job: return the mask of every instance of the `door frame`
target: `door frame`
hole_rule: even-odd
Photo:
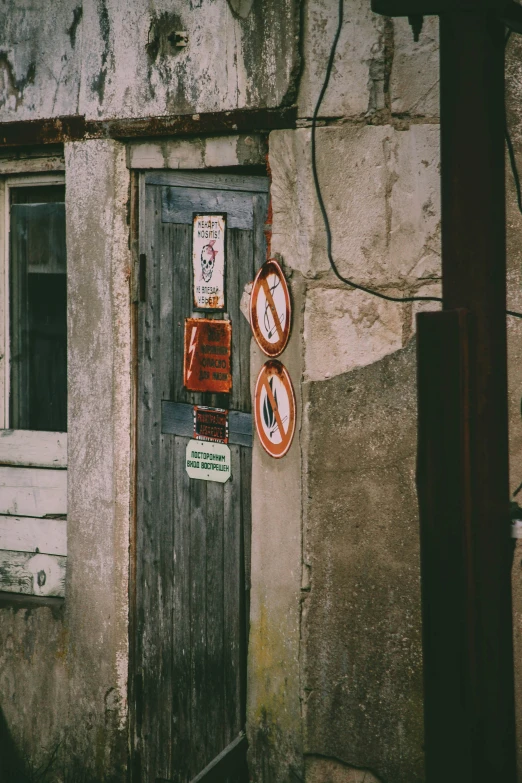
[[[128,783],[141,783],[141,760],[136,749],[138,732],[137,728],[141,721],[142,696],[140,678],[137,672],[136,647],[137,619],[137,532],[138,446],[138,417],[139,395],[138,357],[139,341],[138,321],[139,305],[146,288],[140,256],[140,238],[145,235],[145,189],[151,178],[158,179],[157,185],[161,184],[162,174],[166,175],[165,184],[168,176],[174,174],[185,176],[209,174],[209,181],[216,175],[240,176],[244,179],[250,177],[266,177],[268,198],[270,204],[270,180],[266,159],[264,155],[257,165],[221,167],[196,169],[192,168],[131,169],[130,174],[129,218],[132,265],[130,279],[130,291],[132,307],[131,335],[132,355],[132,376],[131,383],[132,405],[131,450],[133,460],[131,471],[132,480],[129,547],[129,580],[128,584],[129,598],[128,679],[128,746],[129,750]],[[247,655],[245,674],[245,687],[248,680],[248,659]],[[217,187],[210,184],[206,187]]]

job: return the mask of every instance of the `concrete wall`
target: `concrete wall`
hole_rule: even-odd
[[[261,5],[248,0],[163,0],[152,4],[144,0],[40,0],[36,2],[3,2],[0,6],[0,122],[79,114],[91,119],[156,116],[170,114],[221,111],[252,106],[270,107],[292,102],[299,68],[298,42],[299,22],[299,4],[297,0],[268,0]],[[181,48],[175,45],[175,31],[187,31],[189,44]]]
[[[300,443],[280,465],[270,484],[290,485],[297,458],[302,463],[302,597],[293,599],[292,624],[300,623],[299,650],[304,759],[299,774],[309,782],[376,780],[392,783],[420,783],[424,778],[418,515],[415,489],[416,427],[414,320],[420,305],[403,305],[380,301],[339,282],[328,267],[324,231],[311,176],[309,120],[320,85],[335,26],[335,3],[308,0],[305,4],[304,69],[299,92],[299,130],[275,132],[269,137],[273,217],[272,250],[283,258],[299,305],[292,340],[302,344]],[[333,254],[341,273],[354,281],[396,295],[440,295],[440,232],[437,20],[426,18],[419,43],[414,42],[407,21],[372,18],[366,2],[346,4],[346,19],[322,113],[326,119],[317,132],[319,174],[333,233]],[[513,490],[522,481],[520,400],[522,333],[520,321],[509,319],[511,461]],[[520,218],[511,175],[508,171],[509,307],[521,309],[520,278]],[[270,525],[268,514],[253,523],[268,569],[258,575],[258,590],[268,589],[274,572],[294,572],[295,560],[269,536],[260,541]],[[520,42],[513,38],[508,53],[509,116],[520,166]],[[522,705],[520,544],[513,574],[518,706]],[[292,780],[293,769],[288,766],[269,780]],[[270,718],[281,727],[288,717],[282,707]],[[259,492],[265,478],[260,463],[253,482]],[[278,640],[267,634],[275,651],[285,638],[281,629]],[[266,780],[266,762],[257,766],[257,779]],[[289,498],[289,520],[297,511]],[[283,666],[280,659],[272,663],[272,672]],[[274,738],[273,759],[281,752]],[[297,681],[287,680],[295,696]],[[286,659],[290,668],[295,651]]]
[[[68,288],[68,372],[69,376],[68,431],[69,464],[68,521],[68,569],[66,619],[69,638],[70,702],[67,727],[70,759],[77,758],[101,780],[121,780],[126,763],[127,739],[128,607],[129,527],[131,500],[131,373],[130,260],[128,214],[129,180],[124,147],[114,142],[90,142],[66,145]]]
[[[259,495],[286,491],[284,536],[297,535],[297,516],[302,515],[301,592],[288,588],[284,607],[275,596],[274,573],[290,582],[298,567],[298,549],[281,546],[280,536],[271,535],[276,517],[258,506],[253,518],[253,584],[264,600],[262,608],[253,602],[250,677],[258,680],[255,665],[259,656],[265,664],[263,687],[251,688],[253,740],[268,714],[272,732],[264,732],[271,749],[251,756],[255,780],[305,780],[320,783],[384,780],[390,783],[416,783],[424,778],[418,522],[414,479],[416,446],[414,319],[418,306],[387,303],[339,283],[328,266],[325,233],[312,181],[309,127],[335,28],[337,3],[308,0],[304,15],[304,66],[299,95],[299,130],[272,132],[269,142],[272,183],[272,252],[280,255],[289,274],[296,305],[292,339],[282,358],[301,392],[298,443],[268,474],[262,455],[254,454],[254,509]],[[332,228],[334,256],[342,275],[396,296],[440,294],[439,143],[437,116],[436,22],[428,19],[419,44],[413,44],[407,23],[372,16],[368,3],[353,1],[345,9],[346,19],[321,115],[328,118],[317,131],[318,169]],[[289,704],[301,699],[302,727],[293,744],[304,752],[299,762],[284,753]],[[301,508],[288,490],[301,463]],[[261,644],[254,632],[262,617],[270,619]],[[280,669],[286,669],[284,699],[277,700]],[[297,654],[300,662],[298,683],[293,662]],[[287,644],[286,659],[278,652]]]
[[[88,142],[66,146],[66,197],[68,269],[68,547],[66,600],[4,596],[0,605],[0,700],[4,723],[0,719],[0,745],[4,763],[18,755],[16,767],[0,768],[8,781],[122,781],[127,764],[128,597],[129,523],[131,508],[131,384],[130,263],[127,216],[129,181],[125,148],[113,142]]]

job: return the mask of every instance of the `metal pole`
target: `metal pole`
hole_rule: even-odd
[[[452,708],[458,713],[463,747],[459,762],[461,783],[516,783],[516,772],[509,513],[507,398],[504,130],[504,26],[492,13],[446,13],[440,16],[441,99],[442,257],[444,311],[466,310],[468,314],[464,320],[466,382],[459,426],[468,432],[459,473],[460,488],[449,501],[460,515],[459,566],[447,575],[454,580],[454,604],[448,601],[448,590],[441,590],[442,600],[429,585],[423,587],[423,605],[445,610],[457,638],[440,638],[438,647],[457,645],[450,673],[458,693],[448,694],[446,723],[453,721]],[[453,761],[444,742],[448,737],[439,700],[428,698],[434,687],[426,693],[427,783],[457,780],[451,773]],[[427,647],[425,654],[428,672],[435,653]],[[445,581],[444,562],[438,561],[440,582]],[[440,757],[445,758],[446,772],[443,778]],[[424,548],[423,563],[431,555]],[[434,629],[444,637],[444,626]]]

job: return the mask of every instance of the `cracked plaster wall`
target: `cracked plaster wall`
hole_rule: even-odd
[[[341,284],[329,269],[324,230],[314,191],[310,165],[310,121],[335,28],[336,2],[308,0],[304,16],[304,66],[298,99],[299,129],[270,134],[270,164],[272,175],[272,252],[281,255],[295,295],[294,330],[290,345],[300,343],[301,377],[291,376],[301,389],[299,443],[281,463],[275,481],[288,486],[297,459],[301,460],[302,572],[300,601],[295,596],[289,622],[300,622],[300,634],[287,660],[299,659],[303,762],[279,777],[268,777],[261,764],[257,780],[299,780],[329,783],[375,780],[391,783],[420,783],[424,781],[418,518],[414,475],[416,454],[415,314],[430,304],[396,304],[379,300]],[[426,19],[418,44],[414,42],[406,20],[385,20],[370,16],[368,4],[354,0],[345,5],[346,18],[317,133],[318,168],[333,234],[333,254],[341,273],[357,282],[394,295],[440,295],[440,237],[437,19]],[[520,399],[522,395],[522,326],[512,319],[508,322],[512,488],[522,480]],[[511,177],[508,171],[508,294],[510,306],[522,310],[520,240],[522,222]],[[518,162],[521,166],[521,44],[515,37],[508,48],[507,75],[509,117]],[[518,707],[522,708],[521,556],[520,545],[513,575]],[[299,563],[261,534],[271,527],[260,518],[256,542],[272,572],[294,571]],[[288,499],[286,525],[296,532],[299,508]],[[265,675],[265,691],[255,705],[258,710],[274,696],[269,676]],[[271,650],[277,650],[277,611],[268,627]],[[258,591],[269,590],[261,569],[257,575]],[[288,677],[286,687],[297,695],[297,679]],[[271,708],[272,726],[278,726],[278,709]],[[265,621],[277,604],[263,608]],[[522,745],[522,724],[519,720],[519,756]]]
[[[45,779],[50,783],[90,780],[94,783],[119,783],[126,778],[128,739],[127,728],[129,525],[131,509],[131,394],[130,257],[128,227],[129,174],[125,146],[111,141],[88,141],[65,145],[67,254],[68,264],[68,547],[65,600],[45,601],[3,595],[0,604],[0,779],[14,783],[36,780],[36,769],[49,767]],[[9,741],[17,748],[27,777],[4,772],[2,765],[10,751]]]
[[[298,0],[266,0],[261,7],[246,0],[159,0],[152,5],[146,0],[46,0],[3,1],[0,5],[0,122],[80,114],[92,119],[155,116],[167,114],[220,111],[248,107],[272,107],[292,100],[299,66],[298,46],[299,16]],[[174,33],[179,30],[188,32],[188,45],[182,49],[175,46]]]
[[[416,445],[414,318],[419,306],[384,302],[340,283],[329,268],[324,229],[313,186],[309,126],[335,28],[337,4],[327,0],[308,0],[304,10],[303,71],[298,99],[299,129],[273,132],[268,140],[272,182],[272,253],[280,254],[291,283],[294,301],[293,335],[281,361],[289,365],[299,396],[299,430],[289,455],[277,463],[254,452],[253,581],[250,706],[251,763],[256,780],[276,783],[302,779],[312,783],[350,783],[364,779],[400,783],[421,783],[424,777],[418,531],[414,476]],[[359,283],[399,296],[440,293],[439,128],[430,79],[437,76],[436,25],[429,19],[418,47],[431,74],[420,73],[405,26],[370,15],[368,3],[352,0],[345,5],[345,22],[317,133],[318,171],[331,224],[334,257],[341,273]],[[301,548],[281,547],[281,533],[271,535],[276,520],[256,502],[269,485],[271,494],[286,489],[283,533],[290,541],[301,536]],[[300,699],[302,723],[289,728],[291,708]],[[298,473],[302,482],[299,499],[287,492]],[[293,737],[291,753],[281,738]],[[277,589],[286,580],[287,590]]]

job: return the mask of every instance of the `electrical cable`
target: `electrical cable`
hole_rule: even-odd
[[[332,242],[332,235],[329,217],[327,212],[320,185],[317,167],[317,151],[316,139],[317,121],[321,106],[329,84],[344,19],[344,0],[339,0],[338,11],[338,22],[331,48],[324,79],[314,111],[312,119],[311,134],[311,154],[312,170],[315,192],[322,216],[327,242],[327,255],[331,269],[339,280],[353,288],[387,301],[401,303],[430,301],[437,302],[443,302],[442,297],[430,296],[416,296],[398,297],[386,294],[360,284],[342,275],[339,271],[333,257]],[[507,309],[506,314],[522,319],[522,313]],[[519,201],[519,205],[522,213],[522,194]],[[520,190],[520,184],[517,171],[516,181]],[[516,171],[516,163],[513,170]],[[509,37],[507,35],[506,44]]]

